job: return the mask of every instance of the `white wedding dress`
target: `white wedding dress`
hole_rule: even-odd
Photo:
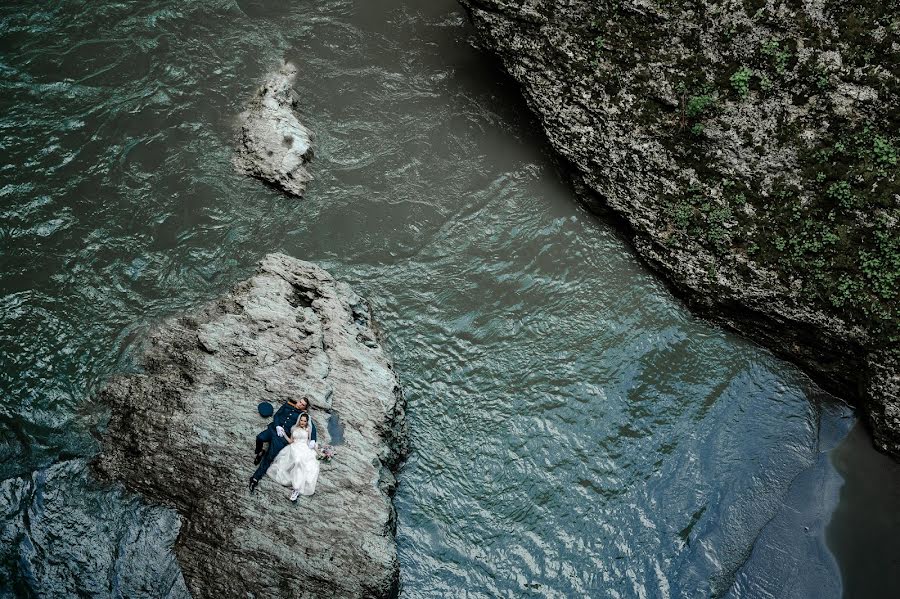
[[[308,447],[308,434],[307,430],[295,427],[292,432],[292,442],[279,452],[267,473],[270,477],[282,485],[291,487],[303,495],[312,495],[315,490],[319,473],[319,463],[317,459],[315,450]]]

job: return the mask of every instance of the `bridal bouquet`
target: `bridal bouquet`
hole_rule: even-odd
[[[322,461],[329,462],[332,460],[335,454],[335,450],[333,446],[325,444],[327,445],[322,445],[319,452],[317,452],[317,459]]]

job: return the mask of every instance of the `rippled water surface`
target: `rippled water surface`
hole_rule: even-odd
[[[771,354],[691,317],[637,261],[610,228],[579,209],[514,88],[472,44],[464,13],[451,1],[390,2],[206,1],[6,3],[0,10],[0,385],[0,584],[0,596],[183,592],[170,550],[178,529],[168,513],[87,478],[83,463],[98,450],[89,429],[104,416],[89,394],[106,375],[129,366],[129,352],[149,322],[215,296],[249,274],[259,257],[275,249],[318,262],[371,298],[406,390],[413,446],[397,496],[402,596],[802,597],[875,596],[900,585],[899,472],[897,464],[875,453],[849,410]],[[318,134],[313,184],[302,202],[234,173],[229,163],[235,115],[263,76],[285,58],[297,63],[304,121]],[[136,539],[147,547],[138,554],[117,551]]]

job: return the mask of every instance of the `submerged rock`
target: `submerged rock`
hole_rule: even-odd
[[[234,165],[239,172],[262,180],[278,187],[287,193],[299,197],[304,194],[307,183],[313,178],[305,166],[313,159],[312,141],[313,133],[301,124],[296,114],[297,100],[292,87],[297,73],[296,67],[288,62],[280,70],[270,75],[239,117],[241,123]]]
[[[98,394],[113,410],[96,468],[102,477],[117,480],[151,500],[176,508],[184,523],[174,551],[193,597],[384,597],[396,592],[399,574],[395,543],[394,475],[406,450],[404,404],[396,373],[380,345],[367,303],[319,267],[277,253],[262,259],[256,275],[235,287],[229,294],[187,316],[168,320],[153,328],[139,361],[145,372],[114,378]],[[337,412],[343,425],[343,440],[333,461],[323,463],[316,493],[292,505],[288,490],[266,477],[253,495],[246,488],[252,470],[254,437],[269,422],[256,412],[260,401],[280,402],[303,393],[313,396],[312,416],[318,427],[321,442],[330,443],[327,414]]]
[[[157,597],[169,599],[189,599],[190,595],[171,549],[177,538],[181,524],[178,515],[171,509],[146,503],[115,488],[100,488],[89,474],[85,460],[77,459],[54,464],[27,477],[6,479],[0,483],[0,511],[5,522],[0,530],[0,597]]]
[[[700,313],[735,329],[803,367],[829,390],[858,400],[879,449],[900,456],[900,411],[897,340],[900,334],[900,240],[895,231],[900,218],[900,145],[896,117],[900,103],[899,47],[889,34],[897,18],[883,3],[843,3],[831,0],[788,7],[786,3],[640,0],[606,3],[583,0],[461,0],[475,26],[480,43],[499,56],[505,70],[517,81],[552,145],[568,164],[577,192],[590,210],[613,216],[628,234],[637,253]]]

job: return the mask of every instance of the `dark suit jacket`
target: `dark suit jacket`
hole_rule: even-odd
[[[273,421],[269,424],[269,428],[274,432],[277,426],[282,426],[284,429],[286,434],[290,435],[291,429],[296,423],[302,411],[286,403],[285,402],[277,411],[273,417]]]

